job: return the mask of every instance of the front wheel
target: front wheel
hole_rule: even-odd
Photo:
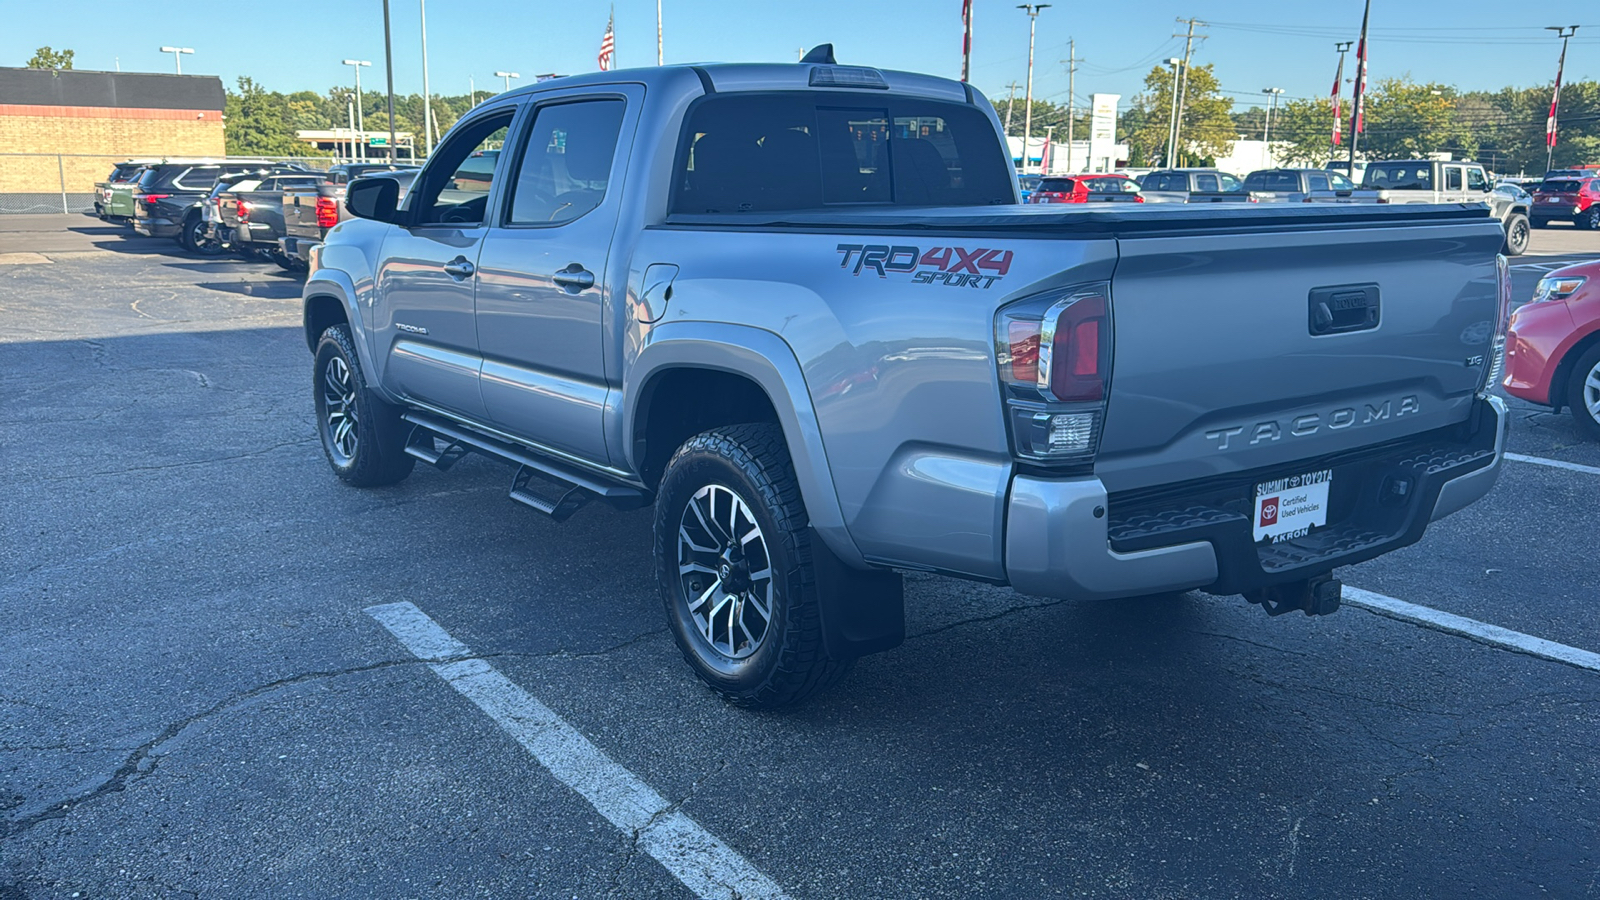
[[[367,389],[348,325],[342,324],[329,327],[320,338],[314,358],[313,390],[318,432],[326,455],[337,477],[354,486],[367,487],[394,484],[410,475],[416,460],[404,452],[404,432],[399,410]]]
[[[1526,251],[1530,237],[1530,226],[1528,217],[1518,213],[1513,213],[1505,220],[1505,240],[1503,252],[1507,256],[1520,256]]]
[[[807,515],[780,427],[768,424],[748,424],[715,429],[695,436],[678,449],[667,466],[658,494],[653,530],[659,582],[670,628],[683,656],[699,678],[730,703],[743,707],[769,709],[800,702],[838,681],[849,669],[851,660],[835,660],[825,653]]]
[[[1566,386],[1566,402],[1581,431],[1592,439],[1600,440],[1600,343],[1584,353],[1573,367]]]

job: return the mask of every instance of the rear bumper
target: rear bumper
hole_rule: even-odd
[[[1530,211],[1530,219],[1535,222],[1542,222],[1558,220],[1571,220],[1582,214],[1584,210],[1574,204],[1551,204],[1547,206],[1535,204]]]
[[[1106,599],[1192,589],[1228,595],[1309,578],[1340,566],[1364,561],[1419,541],[1429,523],[1475,502],[1491,489],[1500,472],[1508,419],[1502,400],[1481,397],[1467,422],[1390,444],[1218,479],[1208,479],[1151,491],[1109,496],[1098,478],[1049,479],[1025,475],[1014,477],[1006,517],[1006,573],[1012,587],[1027,594],[1080,599]],[[1331,468],[1334,472],[1327,525],[1297,539],[1274,544],[1253,542],[1251,520],[1254,484],[1286,473]]]
[[[313,246],[322,242],[292,236],[278,239],[278,248],[288,257],[309,263],[310,259],[310,252]]]
[[[181,224],[172,220],[163,218],[151,218],[135,216],[132,221],[134,231],[142,235],[154,237],[176,237],[181,230]]]

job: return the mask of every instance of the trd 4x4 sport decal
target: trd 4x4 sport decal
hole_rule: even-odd
[[[935,247],[924,250],[915,246],[839,244],[836,251],[842,254],[841,269],[853,268],[852,275],[859,277],[865,269],[874,272],[882,279],[894,274],[911,274],[911,283],[987,289],[1007,274],[1013,259],[1013,251],[985,248]]]

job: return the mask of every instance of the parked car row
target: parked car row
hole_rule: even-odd
[[[148,237],[170,237],[192,253],[216,256],[230,251],[271,260],[286,269],[304,269],[307,246],[316,243],[345,216],[342,202],[347,183],[361,176],[379,174],[399,180],[402,197],[417,169],[413,166],[384,163],[341,164],[322,172],[297,163],[233,159],[130,160],[116,165],[106,180],[96,186],[95,213],[105,221],[129,224],[134,233]]]

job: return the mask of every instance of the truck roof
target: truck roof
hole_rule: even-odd
[[[500,96],[506,97],[537,94],[546,91],[630,83],[664,87],[690,79],[698,80],[707,92],[806,90],[811,88],[886,90],[902,95],[912,95],[957,102],[970,102],[977,92],[958,81],[921,74],[861,66],[808,63],[704,63],[625,69],[561,77],[517,88]]]

